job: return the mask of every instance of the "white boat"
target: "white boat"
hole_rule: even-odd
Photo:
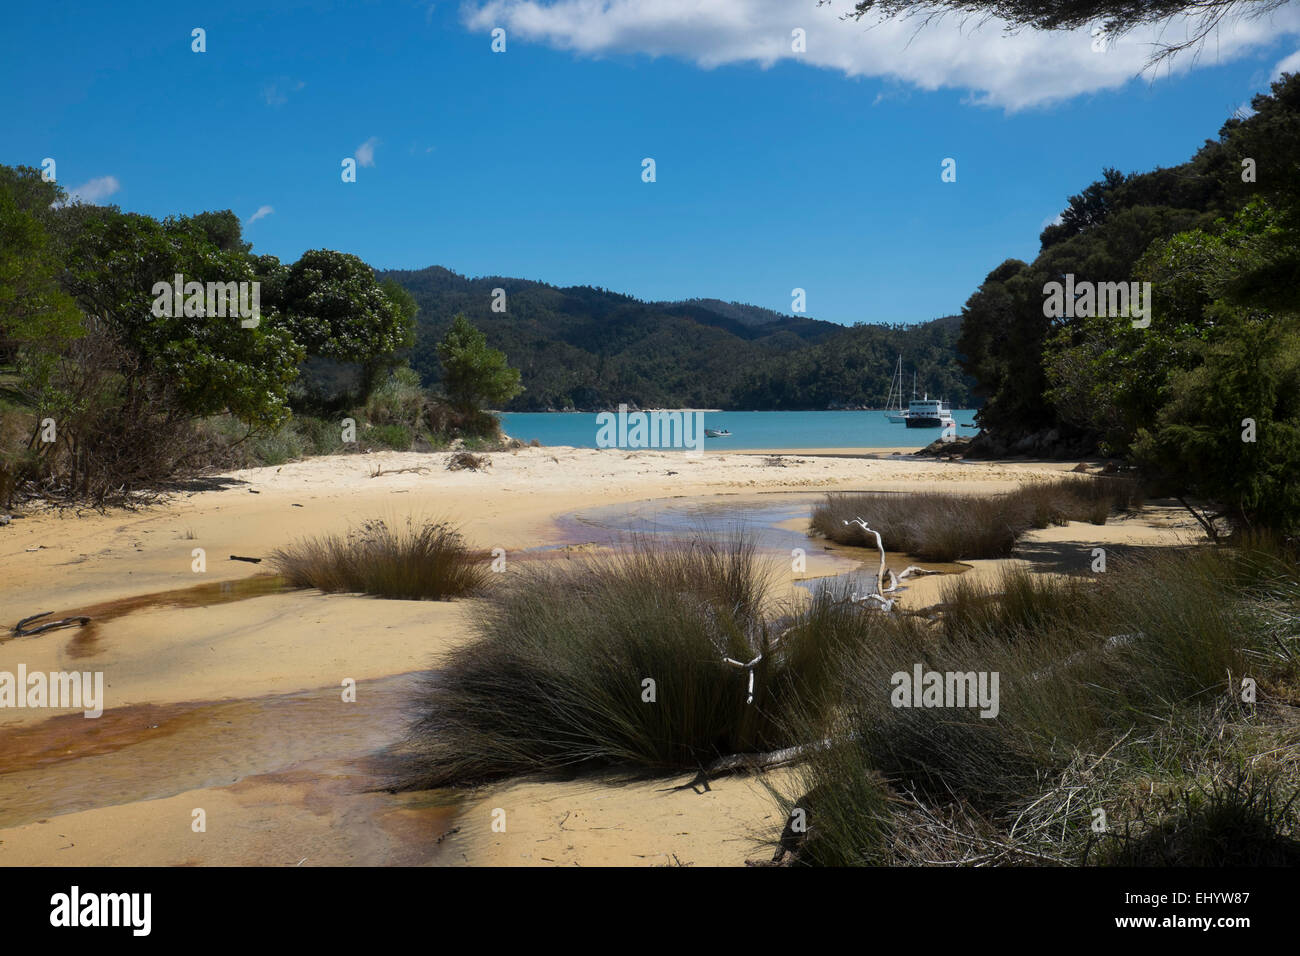
[[[705,436],[710,438],[731,437],[731,431],[724,429],[719,430],[706,428],[704,431]]]
[[[892,423],[903,423],[907,421],[908,413],[902,409],[902,359],[900,354],[895,373],[891,383],[889,395],[886,404],[885,417]]]
[[[927,393],[922,399],[913,399],[909,404],[909,408],[906,424],[907,428],[945,428],[955,425],[955,421],[946,402],[938,399],[930,400]]]

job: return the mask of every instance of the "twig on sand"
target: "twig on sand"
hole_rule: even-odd
[[[427,473],[429,469],[423,466],[417,466],[395,469],[391,469],[385,470],[381,465],[377,465],[370,473],[369,477],[373,479],[377,477],[391,475],[407,473]]]
[[[234,555],[230,555],[230,561],[238,561],[257,564],[264,560],[261,558],[251,557]]]
[[[21,620],[12,628],[12,632],[15,636],[22,637],[33,636],[51,630],[67,626],[83,626],[90,622],[91,618],[87,616],[77,616],[65,618],[60,620],[46,623],[31,629],[26,629],[25,625],[54,613],[50,611],[41,613],[27,617]]]
[[[709,779],[728,773],[739,771],[757,772],[782,766],[795,762],[811,751],[828,747],[833,743],[832,737],[821,741],[772,751],[735,754],[722,757],[705,766],[701,766],[696,776],[686,783],[678,786],[663,788],[658,792],[671,792],[702,787],[697,793],[711,790]]]

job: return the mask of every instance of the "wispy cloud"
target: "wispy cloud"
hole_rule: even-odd
[[[378,137],[371,137],[356,148],[355,155],[358,164],[363,167],[373,167],[375,149],[379,142]]]
[[[77,201],[90,204],[95,204],[118,192],[121,187],[119,180],[112,175],[95,178],[69,191],[69,201]]]
[[[727,64],[750,62],[766,67],[788,59],[846,74],[892,80],[920,90],[956,89],[972,91],[972,102],[1012,111],[1062,101],[1082,94],[1121,88],[1142,72],[1156,42],[1175,42],[1196,26],[1197,18],[1177,17],[1116,39],[1102,52],[1094,51],[1090,28],[1073,31],[1022,30],[1008,36],[1005,22],[994,19],[978,24],[952,17],[918,27],[918,20],[893,20],[877,24],[840,19],[853,5],[852,0],[836,0],[822,5],[783,0],[482,0],[468,0],[462,15],[467,28],[484,32],[504,26],[513,41],[535,42],[593,57],[621,53],[679,57],[707,69]],[[1256,54],[1283,36],[1300,34],[1300,5],[1290,5],[1258,19],[1245,18],[1221,24],[1199,57],[1186,54],[1160,70],[1159,78]],[[794,52],[791,33],[796,28],[806,30],[806,51]]]
[[[295,81],[282,77],[266,84],[262,90],[262,96],[266,104],[271,107],[279,107],[284,105],[288,102],[290,94],[303,90],[306,85],[305,81]]]
[[[274,211],[273,207],[269,205],[261,205],[256,212],[245,221],[244,225],[247,226],[273,213]]]

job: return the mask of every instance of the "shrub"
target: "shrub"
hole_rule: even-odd
[[[373,391],[367,400],[364,413],[367,420],[376,425],[401,425],[413,430],[421,422],[425,401],[418,373],[408,367],[399,367],[380,385]]]
[[[413,441],[411,430],[403,425],[370,425],[365,427],[358,437],[359,441],[372,445],[377,445],[399,451],[406,451],[410,449]]]

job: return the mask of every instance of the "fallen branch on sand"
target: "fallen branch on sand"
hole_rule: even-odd
[[[755,772],[776,768],[796,762],[812,751],[829,747],[836,742],[834,738],[827,738],[819,742],[804,744],[767,752],[734,754],[722,757],[705,766],[701,766],[697,775],[685,784],[667,788],[660,792],[668,792],[703,787],[702,792],[710,790],[709,781],[721,775],[740,771]],[[851,739],[853,735],[848,735],[845,739]]]
[[[12,628],[12,632],[15,636],[22,637],[33,636],[51,630],[72,625],[83,626],[90,622],[91,618],[87,616],[78,616],[65,618],[57,621],[49,622],[34,628],[26,629],[25,625],[52,614],[52,610],[27,617],[21,620]]]
[[[370,472],[369,477],[373,479],[377,477],[391,475],[407,473],[419,473],[423,474],[429,471],[428,467],[420,466],[386,470],[381,466],[377,466]]]

